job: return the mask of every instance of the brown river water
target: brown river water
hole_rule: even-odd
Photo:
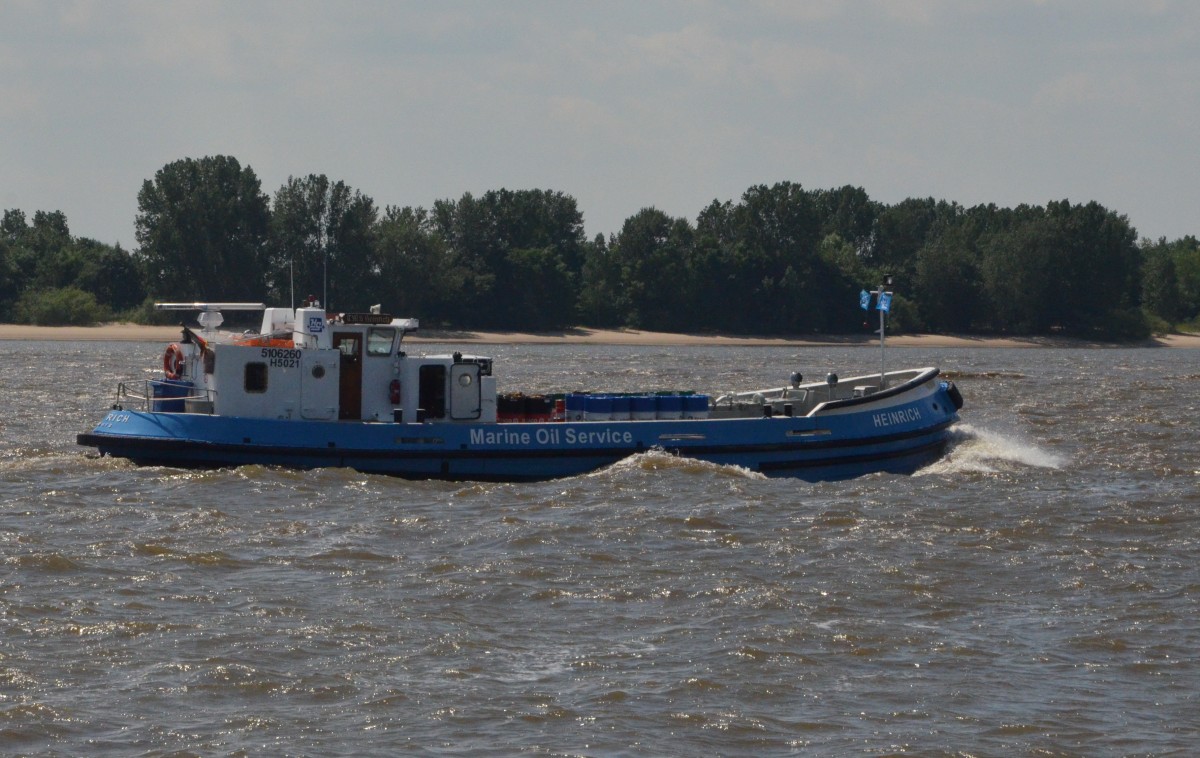
[[[334,470],[304,472],[258,467],[213,471],[137,468],[118,460],[91,458],[73,443],[111,404],[117,380],[144,377],[161,363],[161,344],[0,342],[0,755],[263,755],[1192,755],[1200,739],[1200,350],[893,349],[888,367],[940,365],[967,400],[953,448],[945,459],[911,477],[882,475],[811,485],[649,453],[587,476],[533,485],[414,482]],[[495,356],[501,391],[693,389],[708,392],[783,384],[794,369],[811,376],[877,371],[879,354],[870,348],[782,348],[500,346],[473,350]]]

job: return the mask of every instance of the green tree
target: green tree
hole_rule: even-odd
[[[576,316],[577,289],[586,250],[582,217],[573,198],[558,192],[539,190],[510,191],[501,189],[476,198],[468,193],[456,201],[444,200],[434,203],[432,220],[450,249],[452,267],[462,275],[462,293],[456,320],[465,325],[487,328],[529,328],[531,319],[544,326],[569,324]],[[539,283],[545,287],[552,281],[557,289],[543,297],[534,316],[526,289]],[[544,268],[544,274],[533,275],[528,266],[535,264]],[[534,250],[542,251],[534,256],[528,253]]]
[[[980,321],[983,292],[978,254],[968,232],[962,224],[954,224],[940,232],[932,234],[917,253],[912,292],[912,299],[917,303],[923,328],[938,332],[971,332]]]
[[[25,213],[19,209],[6,209],[0,222],[0,240],[12,244],[21,242],[28,229],[28,224]]]
[[[686,220],[672,218],[658,209],[646,208],[626,220],[619,234],[614,237],[609,254],[619,272],[620,292],[626,307],[625,322],[630,327],[657,330],[677,330],[691,327],[690,316],[693,310],[691,299],[693,277],[688,265],[693,230]]]
[[[25,214],[17,209],[6,213],[3,223],[4,237],[8,243],[8,259],[14,270],[13,285],[17,292],[32,288],[52,288],[67,285],[71,278],[57,275],[56,271],[64,265],[63,254],[71,248],[73,242],[65,215],[60,211],[35,211],[32,224],[27,223]]]
[[[836,234],[841,239],[850,245],[855,252],[861,255],[868,252],[877,219],[883,208],[881,204],[871,200],[864,189],[847,185],[840,188],[829,190],[818,190],[813,192],[813,197],[821,222],[821,238]]]
[[[824,331],[840,332],[856,328],[859,322],[853,310],[859,283],[848,281],[833,257],[824,255],[821,245],[824,239],[822,211],[813,195],[796,183],[784,182],[769,186],[761,185],[749,188],[736,205],[713,202],[700,214],[697,222],[698,250],[715,246],[717,261],[708,258],[701,268],[720,278],[722,300],[736,305],[720,312],[725,328],[748,333],[778,333]]]
[[[93,240],[81,238],[75,242],[75,248],[78,253],[79,264],[70,285],[93,294],[99,303],[117,311],[132,309],[142,303],[146,296],[140,269],[133,257],[119,246],[110,246]]]
[[[340,181],[332,182],[324,175],[310,175],[303,178],[291,178],[276,192],[270,226],[269,267],[272,297],[281,302],[290,302],[293,288],[298,296],[314,295],[322,300],[324,307],[345,310],[364,310],[377,298],[378,270],[374,247],[375,224],[378,216],[373,200]]]
[[[1184,319],[1186,315],[1174,258],[1164,246],[1147,249],[1144,254],[1143,285],[1143,305],[1148,312],[1172,324]]]
[[[1043,217],[1020,224],[1011,231],[987,237],[981,249],[981,269],[983,290],[987,300],[987,326],[998,331],[1031,334],[1047,333],[1054,324],[1055,310],[1051,302],[1055,295],[1056,284],[1053,270],[1056,253],[1060,240],[1054,224]]]
[[[27,228],[27,223],[25,213],[18,209],[7,209],[0,220],[0,320],[7,320],[13,318],[13,308],[22,288],[24,279],[19,262],[22,240]]]
[[[10,243],[0,237],[0,321],[8,320],[11,316],[11,311],[14,303],[20,292],[20,274],[19,269],[14,261]]]
[[[504,316],[496,312],[504,309],[498,302],[504,297],[505,287],[497,287],[496,280],[503,262],[503,252],[506,241],[499,238],[498,230],[487,203],[477,199],[470,193],[466,193],[458,200],[440,200],[435,202],[432,211],[432,219],[434,227],[447,246],[450,264],[461,276],[460,298],[447,306],[451,320],[458,324],[475,327],[487,327],[504,323]]]
[[[1200,315],[1200,243],[1195,236],[1187,236],[1169,243],[1164,237],[1153,243],[1144,240],[1140,247],[1143,259],[1143,304],[1146,310],[1172,324],[1196,320]]]
[[[1171,244],[1171,254],[1175,265],[1180,293],[1183,318],[1194,323],[1200,319],[1200,243],[1195,236],[1188,235]]]
[[[954,223],[962,213],[962,208],[956,204],[931,198],[910,198],[892,206],[885,207],[878,213],[870,242],[865,253],[866,261],[878,271],[891,274],[903,281],[913,281],[918,251],[924,246],[935,229]]]
[[[0,311],[11,316],[14,302],[24,292],[38,292],[35,302],[54,302],[64,306],[78,303],[72,292],[78,290],[92,294],[99,308],[122,310],[134,307],[145,298],[140,270],[131,256],[121,249],[89,239],[72,237],[64,213],[36,211],[30,226],[21,211],[8,211],[0,225]],[[43,293],[62,290],[68,293],[64,298],[47,300]],[[32,313],[29,301],[21,305],[24,313]],[[42,312],[45,306],[38,304],[38,313]]]
[[[183,159],[166,165],[139,190],[136,235],[139,245],[136,256],[141,265],[150,294],[177,300],[258,300],[263,297],[266,271],[265,244],[269,214],[266,196],[261,191],[259,180],[249,166],[243,168],[236,159],[226,156],[215,156],[198,159]]]
[[[1072,333],[1085,336],[1098,331],[1101,336],[1118,336],[1127,328],[1121,323],[1131,313],[1140,309],[1142,256],[1136,242],[1136,233],[1126,218],[1094,202],[1075,206],[1064,200],[1047,204],[1047,218],[1055,225],[1058,242],[1053,251],[1054,263],[1051,271],[1056,288],[1049,305],[1056,322]]]
[[[1141,252],[1134,243],[1135,234],[1125,218],[1096,204],[1072,205],[1066,200],[1048,204],[1045,208],[1022,206],[997,216],[991,230],[979,236],[983,290],[988,303],[985,317],[991,327],[1014,332],[1036,333],[1059,332],[1084,337],[1131,339],[1146,336],[1148,327],[1141,313]]]
[[[433,223],[429,213],[423,208],[398,208],[389,206],[375,226],[376,256],[379,268],[379,300],[393,313],[418,317],[427,322],[448,321],[453,313],[453,304],[461,298],[462,277],[452,265],[447,245]]]
[[[506,308],[508,328],[528,330],[558,329],[573,325],[575,317],[575,279],[560,251],[552,246],[537,248],[516,248],[507,252],[505,270],[509,278],[518,283],[508,293]]]
[[[581,274],[581,285],[579,290],[578,307],[581,323],[599,327],[616,327],[628,322],[629,305],[622,283],[622,273],[620,264],[603,234],[597,236],[587,250]]]
[[[35,211],[32,225],[23,237],[23,243],[39,256],[47,256],[69,246],[73,242],[65,214],[61,211]]]
[[[825,236],[818,245],[818,253],[826,267],[837,272],[844,279],[851,282],[858,282],[864,285],[879,282],[879,274],[864,263],[858,252],[852,244],[844,239],[838,233],[834,232]]]
[[[24,292],[15,306],[15,316],[18,322],[42,326],[89,326],[94,325],[108,318],[110,312],[97,301],[93,294],[73,287],[49,289],[32,289]]]

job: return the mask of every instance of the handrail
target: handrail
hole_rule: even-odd
[[[915,387],[925,383],[939,375],[941,369],[934,367],[923,370],[900,384],[888,387],[873,394],[859,397],[840,398],[820,403],[813,409],[812,414],[831,409],[848,407],[875,402],[902,394]],[[891,372],[889,375],[909,373],[905,371]]]
[[[181,385],[168,384],[160,379],[125,380],[118,383],[117,390],[116,405],[124,407],[126,399],[140,403],[144,412],[152,412],[154,402],[167,402],[192,400],[209,401],[215,401],[216,391],[211,389],[201,389],[195,394],[165,397],[154,395],[151,385],[172,386],[177,387]],[[141,384],[140,391],[137,385]]]

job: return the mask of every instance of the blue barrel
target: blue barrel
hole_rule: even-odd
[[[675,394],[661,394],[656,397],[657,403],[657,418],[662,419],[679,419],[683,417],[683,396]]]
[[[613,402],[613,397],[609,395],[594,394],[586,396],[584,408],[585,412],[585,420],[593,421],[610,420],[612,416]]]
[[[630,410],[630,418],[636,420],[653,420],[656,416],[656,400],[654,396],[650,395],[635,395],[630,398],[631,405]]]
[[[566,420],[573,421],[583,420],[585,417],[585,406],[587,395],[584,393],[571,393],[564,396],[564,401],[566,416]]]
[[[620,395],[612,397],[612,420],[629,420],[631,416],[631,398],[626,395]]]
[[[709,399],[707,395],[697,394],[683,396],[683,413],[685,418],[694,419],[701,419],[708,418],[709,414]]]
[[[188,380],[181,380],[163,379],[163,380],[150,380],[153,400],[151,407],[153,412],[168,412],[181,413],[185,411],[185,404],[183,398],[190,396],[194,385]]]

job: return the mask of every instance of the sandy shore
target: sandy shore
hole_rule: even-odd
[[[425,330],[409,336],[406,341],[417,343],[508,344],[575,344],[673,346],[695,345],[762,346],[807,346],[856,345],[871,346],[877,344],[877,337],[868,333],[860,336],[751,337],[681,334],[631,330],[576,329],[544,333],[455,331]],[[170,342],[178,339],[181,330],[176,326],[146,326],[131,324],[109,324],[93,327],[46,327],[0,324],[0,340],[120,341]],[[888,347],[994,347],[1015,348],[1048,347],[1125,347],[1130,346],[1052,338],[985,338],[948,335],[907,334],[887,337]],[[1200,348],[1200,333],[1159,337],[1133,346],[1144,347]]]

